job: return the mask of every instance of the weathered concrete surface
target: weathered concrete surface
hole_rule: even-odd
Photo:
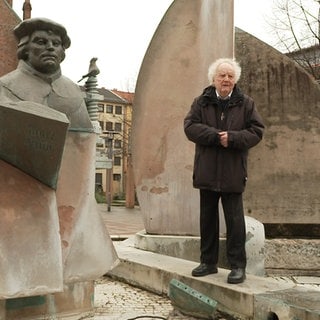
[[[319,252],[320,243],[318,239],[267,239],[263,246],[259,243],[252,243],[250,248],[247,235],[246,249],[248,261],[246,271],[251,274],[260,276],[267,275],[275,275],[288,276],[292,275],[311,276],[320,276],[319,261],[320,257]],[[153,235],[147,234],[144,230],[135,234],[134,239],[134,247],[138,249],[192,261],[199,262],[200,242],[199,236],[177,236]],[[229,264],[226,256],[226,238],[220,238],[219,251],[219,261],[218,266],[222,268],[229,268]]]
[[[153,235],[147,234],[144,230],[135,234],[134,239],[134,246],[138,249],[145,250],[164,255],[175,257],[192,261],[199,262],[200,252],[200,240],[199,236],[184,236],[162,235]],[[265,268],[264,264],[265,260],[265,242],[263,225],[256,220],[250,217],[246,217],[246,231],[247,229],[246,240],[247,266],[246,271],[251,274],[261,276],[265,276]],[[230,268],[226,254],[226,239],[221,237],[219,247],[219,262],[218,266],[222,268]]]
[[[320,276],[320,239],[272,239],[266,240],[265,247],[266,256],[265,263],[265,267],[268,274],[304,275]]]
[[[68,285],[64,285],[63,292],[59,293],[30,297],[22,299],[12,299],[5,301],[2,307],[0,303],[0,320],[32,320],[55,319],[66,319],[71,320],[84,319],[93,316],[94,311],[94,307],[93,303],[94,299],[94,281],[87,281],[85,282],[79,282]],[[1,306],[2,308],[3,317],[1,317]]]
[[[67,283],[78,281],[83,281],[94,280],[106,273],[109,270],[118,262],[117,255],[110,237],[99,214],[94,194],[96,134],[83,132],[68,132],[58,181],[57,192],[57,202],[58,206],[61,238],[64,282]]]
[[[188,0],[176,0],[170,7],[156,31],[145,56],[139,75],[135,94],[133,122],[133,164],[136,188],[139,201],[144,218],[145,227],[148,233],[165,234],[198,235],[199,229],[198,215],[199,209],[198,192],[192,188],[192,169],[194,145],[186,139],[183,130],[183,119],[189,108],[194,97],[199,95],[208,82],[207,77],[207,70],[210,63],[221,56],[233,57],[233,1],[215,0],[204,0],[200,1]]]
[[[0,159],[0,262],[0,299],[5,299],[57,292],[63,290],[63,271],[59,225],[55,191],[23,172],[5,162]]]
[[[184,283],[214,300],[218,302],[217,310],[226,311],[230,314],[238,316],[242,319],[251,320],[256,318],[260,304],[256,304],[256,298],[267,294],[279,296],[279,302],[286,302],[287,294],[291,291],[305,293],[306,289],[291,282],[281,282],[271,278],[266,278],[249,275],[244,283],[237,285],[228,284],[226,280],[229,271],[224,269],[220,269],[218,274],[197,278],[191,276],[191,271],[198,263],[177,258],[165,256],[147,251],[139,250],[133,247],[132,238],[115,244],[121,263],[108,274],[114,277],[157,293],[168,293],[168,287],[172,278],[176,279]],[[308,289],[309,294],[302,294],[299,304],[293,303],[303,310],[307,310],[309,301],[315,297],[320,295],[320,290],[314,289]],[[319,311],[319,303],[317,302],[308,314],[314,317],[318,315]],[[310,317],[300,316],[299,320],[315,319],[319,319]],[[303,306],[306,300],[306,308]],[[284,319],[295,319],[293,318],[282,318]]]
[[[320,320],[320,292],[309,289],[296,287],[285,290],[280,290],[277,292],[271,292],[257,295],[255,298],[255,320],[264,320],[271,316],[277,316],[277,319],[295,319]],[[270,319],[276,319],[275,317]]]
[[[290,59],[254,37],[242,31],[237,28],[235,53],[243,68],[240,85],[243,90],[253,97],[266,125],[266,129],[263,141],[251,151],[249,158],[249,178],[245,198],[246,214],[254,217],[263,223],[275,223],[320,224],[320,199],[319,195],[320,185],[320,112],[320,86],[303,70]]]
[[[83,315],[92,310],[93,281],[101,276],[116,265],[119,261],[112,242],[99,213],[94,196],[94,183],[96,134],[85,132],[68,132],[65,145],[57,187],[57,191],[50,189],[38,181],[2,161],[0,163],[0,200],[1,204],[0,213],[0,237],[1,253],[0,298],[26,297],[8,311],[8,319],[30,319],[28,312],[32,312],[32,319],[47,317],[63,317],[67,314]],[[29,296],[42,295],[36,305],[25,308],[19,306],[29,302]],[[58,293],[55,295],[45,295],[49,293]]]

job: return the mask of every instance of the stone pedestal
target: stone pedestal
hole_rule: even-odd
[[[7,163],[0,160],[0,273],[0,320],[55,319],[79,319],[93,311],[93,281],[109,271],[118,261],[111,239],[99,214],[94,195],[94,183],[96,134],[91,132],[69,131],[66,138],[56,190],[52,189],[36,179]]]

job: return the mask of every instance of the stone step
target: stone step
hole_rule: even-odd
[[[218,303],[217,308],[218,310],[243,319],[264,320],[274,314],[273,320],[277,314],[287,314],[291,316],[277,319],[294,319],[294,315],[299,311],[299,320],[310,319],[319,319],[320,309],[320,299],[316,300],[314,296],[320,297],[320,290],[307,289],[292,282],[280,281],[276,279],[256,276],[248,274],[245,282],[237,285],[228,284],[226,279],[230,270],[219,268],[218,274],[197,278],[191,276],[191,270],[199,264],[194,262],[138,249],[134,247],[134,241],[132,237],[127,240],[115,243],[115,247],[121,262],[108,275],[136,286],[161,294],[168,294],[169,284],[172,279],[176,279],[184,283],[190,287],[217,301]],[[299,302],[299,307],[294,302],[294,298],[291,303],[290,296],[293,297],[299,292],[303,293]],[[309,315],[302,317],[300,311],[304,309],[304,304],[308,310]],[[270,296],[279,297],[271,300]]]

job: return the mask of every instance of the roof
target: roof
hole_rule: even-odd
[[[104,96],[104,101],[106,102],[117,103],[124,104],[128,104],[128,101],[115,94],[111,91],[103,87],[102,88],[98,88],[99,95],[100,94]]]
[[[97,88],[99,94],[103,96],[103,100],[100,101],[106,102],[122,104],[129,104],[129,102],[125,99],[124,99],[119,96],[115,94],[111,91],[103,87],[101,88]],[[79,86],[81,90],[81,91],[85,92],[85,86]]]
[[[286,53],[286,55],[290,57],[293,56],[297,55],[301,53],[307,53],[309,52],[314,53],[318,53],[320,49],[320,45],[318,44],[307,47],[303,47],[305,48],[298,49],[294,51]]]
[[[133,104],[134,96],[134,94],[135,93],[122,91],[115,89],[110,90],[115,94],[119,96],[127,101],[129,102],[127,103]]]

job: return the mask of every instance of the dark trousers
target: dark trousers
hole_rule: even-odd
[[[227,257],[230,264],[231,268],[246,268],[246,255],[245,248],[246,234],[243,207],[242,193],[221,193],[203,189],[200,189],[200,233],[201,239],[200,244],[201,254],[200,259],[202,263],[213,264],[218,264],[219,248],[219,200],[221,199],[223,209],[225,218],[227,234],[226,244],[227,250]]]

